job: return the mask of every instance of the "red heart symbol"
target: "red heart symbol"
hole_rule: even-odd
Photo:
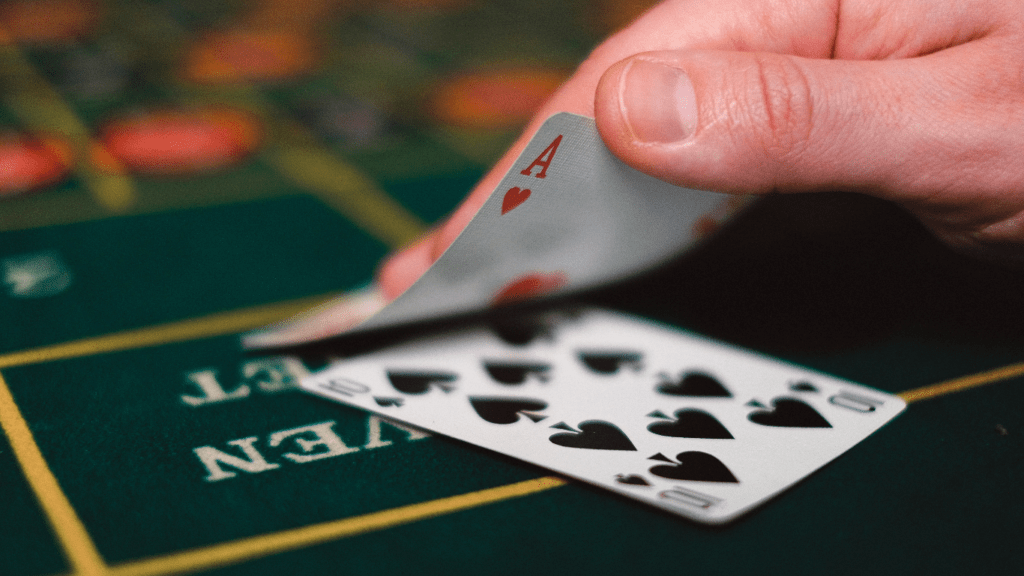
[[[507,191],[503,199],[502,207],[501,211],[503,215],[517,207],[529,198],[531,194],[531,190],[527,189],[521,189],[518,187],[513,187]]]
[[[567,284],[568,279],[564,272],[554,272],[549,274],[539,273],[533,273],[522,276],[504,286],[493,298],[492,304],[499,304],[522,300],[556,291]]]

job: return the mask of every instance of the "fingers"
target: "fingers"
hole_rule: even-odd
[[[437,244],[436,240],[437,230],[428,233],[411,245],[391,256],[382,263],[377,272],[377,281],[381,294],[386,301],[391,301],[399,295],[416,281],[436,259],[434,251]]]

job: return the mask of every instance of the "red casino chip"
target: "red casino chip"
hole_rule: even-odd
[[[248,113],[228,108],[213,107],[198,109],[176,110],[158,110],[111,121],[103,127],[99,139],[102,145],[93,152],[93,163],[101,168],[116,169],[122,164],[127,170],[140,174],[164,176],[186,175],[213,171],[235,164],[252,153],[259,145],[262,134],[256,118]]]
[[[95,0],[13,0],[0,3],[0,43],[43,44],[59,44],[73,42],[89,34],[100,17],[101,7]]]
[[[492,129],[506,129],[524,124],[568,76],[566,72],[543,69],[516,68],[512,69],[482,71],[464,74],[451,79],[438,86],[429,97],[428,107],[435,119],[443,123],[463,128]]]
[[[246,82],[269,82],[285,80],[310,72],[316,67],[320,51],[311,35],[287,30],[227,30],[207,35],[191,48],[185,62],[184,76],[191,81],[204,84],[220,84]]]
[[[70,171],[72,164],[72,154],[69,146],[54,138],[31,138],[17,134],[0,134],[0,199],[18,196],[42,189],[63,180]]]

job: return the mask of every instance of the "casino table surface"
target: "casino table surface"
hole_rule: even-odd
[[[244,353],[237,335],[367,283],[379,259],[444,217],[512,140],[532,111],[600,38],[643,9],[645,2],[422,0],[264,2],[17,0],[0,4],[0,531],[0,574],[569,574],[1020,574],[1024,563],[1024,415],[1024,271],[954,254],[893,205],[842,192],[764,198],[690,253],[636,278],[548,305],[599,305],[639,315],[903,396],[907,411],[847,453],[753,512],[723,527],[703,526],[485,450],[406,427],[297,391],[297,379],[329,362],[442,326],[422,326],[267,353]],[[295,459],[295,438],[311,430],[331,430],[350,450],[334,458]]]

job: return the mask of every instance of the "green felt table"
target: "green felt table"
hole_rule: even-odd
[[[295,382],[329,360],[403,337],[403,331],[266,354],[242,352],[237,335],[369,281],[379,259],[448,213],[516,134],[522,124],[478,125],[427,113],[424,94],[458,74],[510,65],[547,70],[570,69],[606,30],[590,16],[612,11],[610,3],[468,2],[392,3],[341,12],[322,33],[331,40],[315,72],[284,81],[213,86],[179,80],[156,54],[240,15],[235,4],[109,2],[94,35],[64,46],[1,46],[7,76],[0,125],[29,132],[68,112],[90,130],[121,110],[137,105],[224,104],[247,109],[266,129],[258,151],[215,171],[169,176],[124,171],[128,200],[111,203],[84,159],[60,182],[0,202],[0,574],[463,574],[676,573],[699,574],[1018,574],[1023,566],[1024,368],[1024,271],[953,254],[896,207],[856,195],[833,193],[763,199],[696,250],[642,276],[570,300],[631,312],[904,396],[910,404],[904,414],[840,458],[742,519],[721,527],[705,527],[473,446],[412,430],[299,392]],[[133,82],[102,98],[60,83],[69,52],[106,50],[114,39],[139,47]],[[307,94],[372,102],[384,121],[364,139],[335,138],[303,111]],[[341,456],[305,462],[291,458],[294,436],[276,434],[310,426],[328,427],[351,449]],[[11,274],[33,259],[48,266],[49,279],[29,286]],[[204,447],[232,457],[216,475],[199,456]],[[153,39],[151,32],[177,26],[180,37]],[[17,103],[29,95],[44,104],[34,112]],[[64,127],[69,140],[91,138]]]

